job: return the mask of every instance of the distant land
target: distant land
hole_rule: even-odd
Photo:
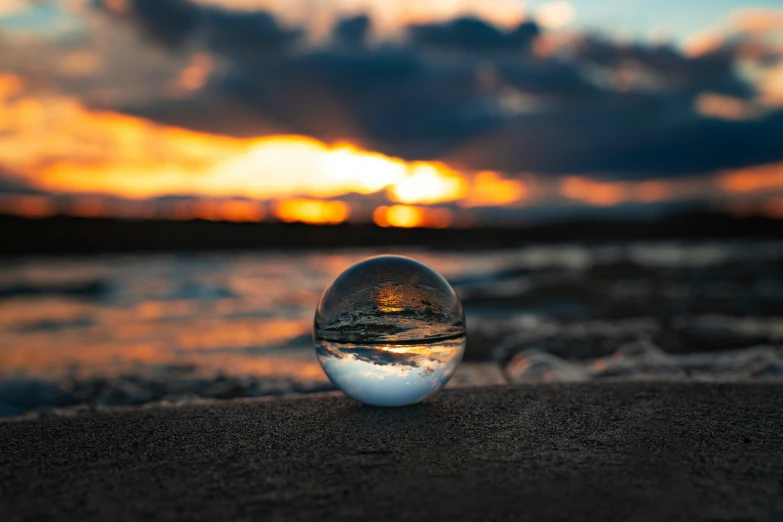
[[[273,249],[327,249],[332,248],[414,246],[439,249],[464,250],[520,247],[530,243],[571,242],[595,242],[664,239],[710,239],[752,237],[783,238],[783,220],[760,217],[735,217],[728,214],[711,212],[692,212],[672,215],[656,220],[585,220],[511,227],[430,229],[424,228],[384,228],[371,224],[310,225],[277,223],[238,223],[198,221],[128,221],[103,218],[94,219],[59,216],[42,219],[29,219],[13,216],[0,216],[0,256],[51,255],[139,252],[249,251]]]

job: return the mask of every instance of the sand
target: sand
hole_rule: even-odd
[[[129,410],[67,418],[50,418],[0,423],[0,512],[3,520],[398,520],[621,520],[710,521],[783,520],[783,384],[685,384],[594,384],[451,389],[418,406],[399,409],[373,409],[336,396],[253,401],[230,401],[209,405]]]

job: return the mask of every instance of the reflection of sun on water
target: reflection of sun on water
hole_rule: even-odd
[[[387,313],[404,311],[404,306],[403,297],[399,292],[389,285],[383,285],[378,288],[378,291],[376,297],[376,302],[381,312]]]

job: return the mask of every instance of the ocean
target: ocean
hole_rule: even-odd
[[[389,253],[407,255],[428,264],[449,280],[464,303],[469,339],[463,367],[495,366],[501,382],[537,384],[570,381],[611,380],[783,380],[783,241],[736,240],[536,245],[509,250],[449,251],[418,249],[306,251],[288,252],[116,255],[52,258],[17,258],[0,262],[0,417],[79,414],[114,407],[187,404],[200,401],[319,392],[334,389],[317,362],[312,337],[314,309],[324,288],[344,269],[369,256]]]

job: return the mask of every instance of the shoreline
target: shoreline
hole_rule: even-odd
[[[760,217],[735,217],[724,213],[704,211],[668,215],[657,219],[582,219],[472,228],[405,228],[381,227],[368,223],[344,223],[337,225],[314,225],[267,222],[240,223],[203,221],[133,220],[56,216],[37,219],[0,215],[0,228],[4,241],[0,243],[0,253],[10,258],[30,256],[72,256],[102,254],[155,253],[239,252],[294,251],[328,249],[421,247],[426,249],[458,252],[517,248],[530,245],[578,242],[586,244],[622,241],[759,239],[778,240],[782,237],[779,219]]]
[[[257,400],[225,401],[212,404],[106,412],[85,416],[0,422],[0,438],[6,442],[0,465],[0,512],[9,514],[8,520],[157,520],[168,519],[219,520],[265,516],[282,520],[366,519],[413,520],[446,517],[456,520],[495,519],[568,520],[775,520],[783,515],[783,413],[783,385],[756,383],[728,384],[634,382],[480,387],[445,390],[420,405],[403,408],[369,408],[335,395]]]

